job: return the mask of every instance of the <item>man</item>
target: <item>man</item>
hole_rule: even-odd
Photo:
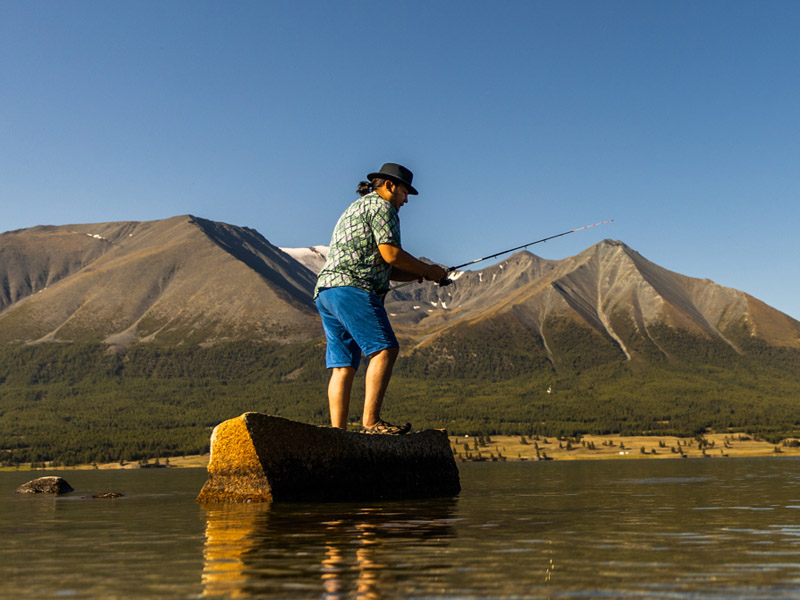
[[[378,172],[370,173],[358,186],[359,198],[342,214],[334,230],[327,259],[319,275],[315,293],[315,300],[322,319],[327,341],[326,364],[331,371],[328,393],[332,427],[346,429],[352,385],[363,352],[370,359],[366,374],[365,404],[362,419],[362,433],[405,434],[412,425],[396,426],[381,420],[380,414],[384,396],[400,349],[383,304],[390,280],[411,281],[420,278],[435,281],[443,280],[448,273],[440,266],[423,262],[403,250],[401,243],[398,211],[417,190],[412,186],[413,172],[398,164],[386,162]]]

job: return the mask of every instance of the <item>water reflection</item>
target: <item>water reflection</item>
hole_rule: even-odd
[[[32,498],[13,493],[24,474],[0,473],[0,597],[17,599],[68,596],[87,598],[261,598],[520,598],[537,599],[636,598],[777,600],[800,598],[800,459],[770,459],[509,463],[468,463],[461,466],[463,489],[457,500],[359,504],[221,505],[198,507],[194,500],[207,474],[180,471],[70,472],[70,483],[79,491],[74,497]],[[119,500],[82,500],[90,492],[114,489],[129,493]]]
[[[306,505],[300,504],[238,504],[205,506],[206,536],[202,581],[204,595],[243,598],[260,596],[313,595],[332,600],[354,597],[365,600],[378,600],[387,594],[398,576],[412,569],[415,577],[425,577],[419,571],[421,554],[426,557],[425,566],[433,576],[440,565],[430,557],[446,551],[455,534],[453,525],[456,501],[451,498],[423,501],[387,503],[367,505],[349,504]]]
[[[796,598],[800,583],[800,474],[800,463],[779,462],[710,463],[673,461],[669,464],[566,464],[466,465],[463,470],[465,489],[458,499],[365,505],[335,504],[222,505],[204,508],[206,532],[202,591],[206,596],[341,599],[501,597],[557,598]]]

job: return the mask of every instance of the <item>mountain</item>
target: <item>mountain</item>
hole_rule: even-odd
[[[741,354],[755,342],[783,348],[800,349],[800,322],[747,294],[704,279],[691,278],[660,267],[619,241],[605,240],[574,256],[559,261],[546,260],[524,251],[482,271],[457,273],[450,287],[414,286],[393,291],[385,304],[399,330],[419,348],[437,349],[427,356],[452,356],[465,346],[483,344],[487,336],[500,344],[519,343],[520,338],[555,365],[566,354],[588,349],[605,361],[658,361],[683,359],[685,344],[712,346],[717,354]]]
[[[441,288],[427,283],[400,287],[387,296],[386,305],[396,330],[415,346],[435,345],[442,338],[476,327],[492,331],[498,337],[522,332],[538,341],[550,360],[554,360],[550,330],[563,328],[565,323],[586,329],[612,350],[616,348],[623,360],[651,357],[672,358],[668,345],[658,341],[670,330],[724,346],[739,354],[748,340],[759,340],[777,347],[800,348],[800,323],[743,292],[721,286],[707,279],[692,278],[662,268],[621,242],[606,239],[573,257],[561,260],[546,260],[524,250],[495,265],[479,271],[465,271],[452,273],[453,285]],[[284,249],[316,272],[320,269],[327,253],[327,246]]]
[[[0,342],[83,341],[128,345],[137,341],[154,341],[164,345],[249,340],[290,342],[320,339],[321,330],[312,299],[315,276],[327,253],[327,246],[279,249],[254,230],[186,215],[160,221],[38,227],[0,234]],[[454,285],[441,288],[430,283],[403,286],[390,293],[385,304],[406,352],[421,351],[428,359],[482,352],[521,352],[524,361],[533,356],[562,365],[581,353],[594,356],[594,362],[680,360],[687,338],[695,345],[712,345],[716,352],[742,354],[756,342],[774,347],[800,349],[800,323],[743,292],[663,269],[619,241],[605,240],[574,256],[561,260],[546,260],[524,250],[486,269],[453,273]]]
[[[317,315],[311,299],[315,278],[313,273],[252,230],[186,215],[158,221],[36,227],[0,234],[0,342],[83,341],[127,345],[136,341],[153,341],[169,345],[248,339],[291,341],[309,339],[317,328]]]

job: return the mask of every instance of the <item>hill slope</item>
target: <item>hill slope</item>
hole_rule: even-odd
[[[316,328],[316,313],[310,299],[315,279],[311,272],[275,247],[256,231],[189,216],[182,216],[160,221],[41,227],[0,234],[0,280],[3,284],[0,299],[0,342],[87,341],[126,345],[136,341],[154,341],[167,344],[216,342],[231,339],[299,340],[308,338]]]
[[[557,261],[544,260],[528,252],[517,253],[501,263],[478,272],[459,273],[452,287],[410,287],[394,291],[386,303],[401,331],[420,348],[435,347],[437,356],[452,356],[456,346],[468,344],[470,338],[492,337],[498,340],[528,339],[528,345],[538,346],[551,362],[557,363],[565,350],[564,338],[578,336],[582,342],[605,355],[608,360],[673,360],[682,358],[675,345],[675,336],[694,338],[698,344],[709,344],[722,352],[742,353],[754,341],[785,348],[800,349],[800,323],[743,292],[665,270],[620,242],[605,240],[570,258]]]

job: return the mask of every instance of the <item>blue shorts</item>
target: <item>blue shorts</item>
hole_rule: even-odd
[[[399,346],[382,302],[377,296],[359,288],[347,286],[327,288],[320,291],[316,300],[316,305],[321,317],[327,340],[326,361],[327,368],[344,367],[358,368],[362,351],[367,357],[382,350]]]

